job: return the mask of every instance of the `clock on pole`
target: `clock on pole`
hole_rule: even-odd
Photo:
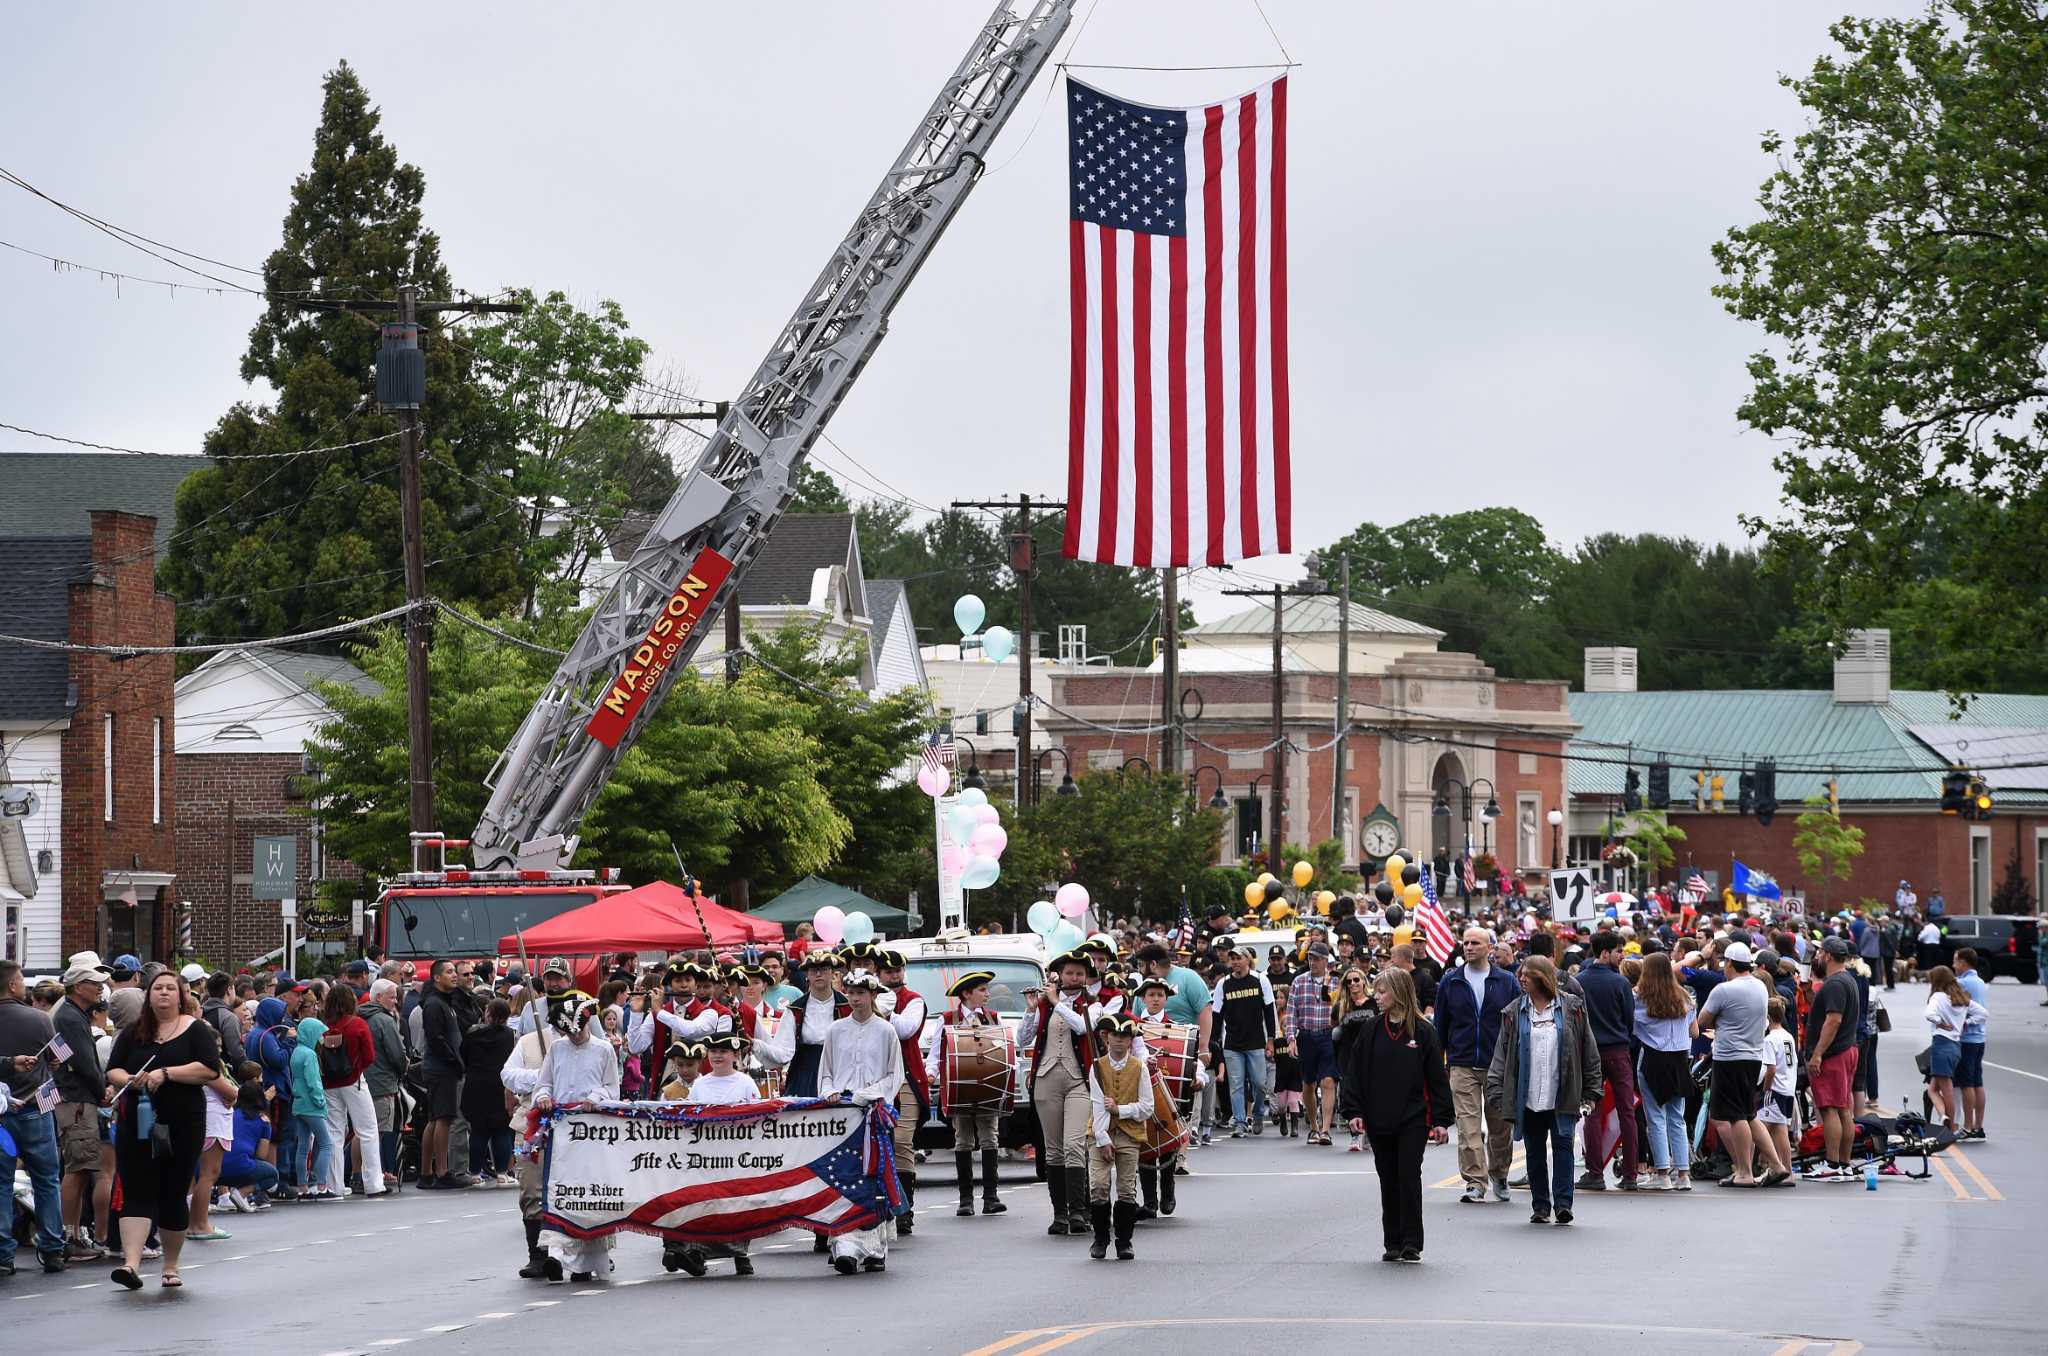
[[[1382,802],[1367,816],[1362,827],[1361,842],[1362,864],[1376,867],[1397,850],[1400,842],[1400,824]]]

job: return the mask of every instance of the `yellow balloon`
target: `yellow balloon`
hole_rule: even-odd
[[[1264,888],[1262,882],[1255,881],[1247,883],[1244,892],[1244,897],[1248,906],[1255,908],[1262,902],[1264,895]]]
[[[1262,872],[1258,878],[1259,883],[1263,885],[1277,880],[1277,878],[1272,872]]]
[[[1424,897],[1423,887],[1418,883],[1406,886],[1403,892],[1403,899],[1406,906],[1412,909],[1421,903]]]
[[[1292,870],[1292,878],[1295,885],[1300,888],[1306,888],[1314,878],[1314,866],[1308,861],[1297,861]]]
[[[1317,893],[1315,897],[1315,907],[1318,914],[1327,916],[1336,897],[1333,891],[1324,890]]]
[[[1293,913],[1292,906],[1284,901],[1276,901],[1269,906],[1269,919],[1276,922]]]
[[[1402,875],[1407,862],[1397,854],[1387,858],[1383,868],[1385,877],[1397,890],[1402,889]]]

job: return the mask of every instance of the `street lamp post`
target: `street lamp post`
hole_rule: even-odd
[[[978,748],[965,736],[953,735],[953,742],[967,746],[970,756],[970,764],[967,772],[960,782],[963,789],[986,790],[986,782],[978,769]]]
[[[1562,861],[1560,855],[1560,830],[1565,816],[1560,808],[1551,808],[1546,817],[1552,831],[1552,870],[1562,870]]]
[[[1050,746],[1041,751],[1033,761],[1032,774],[1034,782],[1034,802],[1042,790],[1042,765],[1047,758],[1057,754],[1063,762],[1063,773],[1062,780],[1055,793],[1060,796],[1072,796],[1078,794],[1078,786],[1072,774],[1070,754],[1062,747]]]
[[[1119,768],[1120,772],[1127,771],[1135,765],[1149,775],[1152,770],[1150,764],[1141,756],[1132,756],[1124,761]]]
[[[1469,784],[1455,777],[1445,779],[1446,787],[1456,785],[1461,793],[1462,824],[1461,835],[1463,852],[1469,855],[1470,842],[1469,829],[1472,813],[1473,790],[1477,784],[1484,783],[1487,788],[1487,799],[1481,811],[1482,826],[1482,852],[1490,851],[1490,824],[1502,814],[1493,782],[1486,778],[1476,778]],[[1450,810],[1448,795],[1440,789],[1432,805],[1432,817],[1448,817]]]
[[[1221,811],[1228,810],[1230,803],[1223,790],[1223,775],[1222,770],[1213,765],[1200,765],[1188,776],[1192,795],[1199,796],[1201,774],[1205,772],[1216,774],[1216,791],[1207,803],[1209,808]]]

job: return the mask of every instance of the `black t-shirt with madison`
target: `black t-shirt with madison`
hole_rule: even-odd
[[[1226,975],[1221,982],[1222,1003],[1221,1014],[1225,1049],[1232,1050],[1259,1050],[1278,1033],[1276,1019],[1262,975],[1247,972],[1244,976]]]
[[[1860,1027],[1860,1000],[1855,977],[1845,968],[1826,978],[1816,995],[1806,1020],[1806,1049],[1808,1054],[1813,1053],[1828,1013],[1840,1013],[1840,1020],[1831,1043],[1822,1054],[1824,1058],[1838,1054],[1857,1044]]]

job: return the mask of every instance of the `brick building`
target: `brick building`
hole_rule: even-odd
[[[254,848],[257,837],[290,837],[295,843],[296,899],[308,904],[324,883],[361,881],[359,868],[326,852],[319,822],[310,813],[318,794],[318,775],[304,754],[308,738],[333,715],[321,686],[333,682],[370,694],[378,685],[349,661],[331,656],[264,648],[221,652],[177,683],[178,738],[174,753],[180,796],[176,827],[185,896],[194,906],[196,952],[221,964],[240,964],[282,945],[281,903],[251,898]]]
[[[0,783],[32,793],[34,812],[16,816],[16,851],[2,854],[17,924],[12,942],[32,969],[59,969],[63,956],[81,949],[159,959],[170,954],[178,877],[174,833],[176,790],[169,759],[175,736],[174,661],[170,655],[113,656],[0,644]],[[95,509],[85,514],[85,536],[0,536],[0,561],[8,569],[8,631],[23,637],[82,645],[163,646],[173,643],[174,603],[154,587],[159,521],[152,515]],[[67,526],[64,515],[53,513],[51,526]]]
[[[1688,835],[1677,848],[1676,872],[1698,871],[1716,890],[1730,879],[1734,861],[1766,873],[1813,906],[1890,900],[1903,879],[1923,901],[1938,889],[1951,913],[1985,912],[2017,849],[2033,910],[2042,911],[2048,867],[2048,696],[1978,694],[1958,713],[1945,693],[1893,690],[1889,681],[1889,635],[1882,631],[1852,632],[1849,649],[1837,660],[1833,688],[1825,691],[1642,692],[1635,690],[1633,650],[1588,651],[1586,691],[1571,694],[1571,712],[1583,726],[1571,770],[1570,856],[1593,863],[1623,817],[1619,806],[1629,765],[1641,772],[1646,795],[1651,763],[1668,763],[1673,803],[1668,818]],[[1808,796],[1823,795],[1834,780],[1844,822],[1863,829],[1865,850],[1846,881],[1822,882],[1803,873],[1793,849],[1796,821]],[[1980,770],[1994,792],[1995,810],[1988,823],[1940,813],[1941,779],[1953,759]],[[1739,812],[1740,775],[1764,758],[1776,759],[1778,812],[1769,827]],[[1715,809],[1709,780],[1704,809],[1694,805],[1694,778],[1721,776],[1723,799]]]
[[[1474,655],[1436,651],[1441,632],[1360,606],[1350,609],[1347,763],[1342,789],[1336,782],[1337,656],[1344,642],[1337,606],[1327,598],[1299,597],[1284,603],[1281,720],[1287,744],[1283,811],[1285,841],[1302,845],[1340,836],[1347,864],[1384,858],[1367,840],[1369,826],[1386,822],[1397,846],[1445,864],[1463,851],[1490,852],[1509,873],[1541,872],[1549,863],[1547,814],[1564,803],[1562,753],[1576,727],[1566,707],[1565,683],[1502,680]],[[1190,632],[1181,656],[1179,711],[1188,742],[1181,762],[1205,802],[1218,793],[1235,808],[1226,825],[1221,861],[1232,862],[1269,840],[1275,769],[1270,607],[1258,607]],[[1162,723],[1163,672],[1156,660],[1148,669],[1056,666],[1048,674],[1051,709],[1040,714],[1045,739],[1072,761],[1073,771],[1119,768],[1134,758],[1155,769],[1162,765],[1161,733],[1108,733]],[[1041,778],[1060,774],[1060,755],[1041,755]]]

